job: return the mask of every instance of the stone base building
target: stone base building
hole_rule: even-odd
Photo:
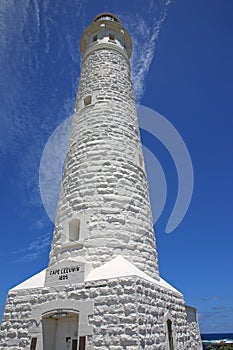
[[[9,291],[1,328],[0,349],[29,350],[108,350],[137,350],[141,349],[154,350],[198,350],[202,349],[195,309],[185,304],[182,294],[162,279],[159,274],[156,248],[148,193],[147,182],[142,153],[129,63],[132,47],[130,36],[117,17],[109,13],[103,13],[96,17],[91,25],[86,29],[81,38],[80,47],[83,60],[82,68],[64,171],[48,268]]]
[[[162,279],[155,280],[138,269],[123,257],[119,256],[111,261],[91,271],[85,280],[78,283],[68,284],[64,282],[50,285],[49,281],[51,270],[47,270],[47,284],[45,270],[10,291],[7,302],[2,329],[1,349],[102,349],[110,349],[114,350],[127,349],[131,350],[144,349],[170,350],[175,349],[196,350],[202,349],[200,339],[195,309],[185,305],[182,294],[175,289]],[[70,268],[66,266],[64,273],[76,268],[76,272],[68,272],[69,279],[78,279],[77,263]],[[62,269],[55,276],[64,276]]]

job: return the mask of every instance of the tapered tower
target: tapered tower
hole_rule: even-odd
[[[201,350],[201,344],[195,309],[185,305],[182,294],[162,279],[159,274],[157,256],[148,191],[148,187],[141,146],[129,61],[132,50],[131,37],[116,16],[110,13],[103,13],[97,16],[81,37],[80,48],[82,59],[82,67],[64,170],[48,268],[42,271],[9,291],[1,332],[0,349],[61,350],[65,349],[80,350],[121,350],[157,349],[162,350]]]
[[[157,279],[158,275],[157,258],[149,198],[138,125],[129,61],[132,49],[132,45],[130,35],[115,16],[103,13],[95,18],[93,22],[83,33],[80,43],[80,47],[82,58],[82,66],[71,132],[58,208],[52,248],[50,256],[50,266],[67,258],[86,263],[91,263],[92,267],[97,267],[120,254],[145,272]]]

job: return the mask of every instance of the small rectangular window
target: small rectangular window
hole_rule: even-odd
[[[91,104],[92,102],[92,96],[88,95],[90,96],[86,96],[84,99],[84,106],[87,106]]]
[[[37,338],[32,338],[31,341],[30,350],[36,350]]]
[[[70,242],[74,242],[79,240],[80,228],[80,220],[78,219],[72,219],[69,223],[69,238]]]
[[[80,336],[79,339],[79,350],[85,350],[86,341],[86,337],[84,336]]]
[[[109,34],[109,40],[113,40],[114,42],[115,38],[114,34],[110,33]]]
[[[97,34],[96,36],[95,34],[92,39],[92,42],[96,42],[98,38]]]
[[[141,153],[139,153],[138,157],[139,155],[139,163],[140,167],[143,167],[143,158]]]

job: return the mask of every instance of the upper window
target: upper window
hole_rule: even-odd
[[[119,21],[116,16],[112,15],[114,14],[106,13],[101,14],[100,16],[98,16],[94,19],[96,22],[102,20],[107,20],[112,21],[119,22]]]
[[[115,39],[115,35],[111,33],[109,33],[109,40],[110,40],[114,41]]]
[[[143,158],[141,153],[139,153],[139,163],[140,167],[143,167]]]
[[[84,106],[87,106],[91,104],[92,102],[92,97],[90,94],[88,97],[87,95],[84,99]]]
[[[98,39],[98,35],[94,35],[92,39],[92,42],[96,42]]]
[[[69,241],[71,242],[78,241],[80,236],[80,220],[78,219],[72,219],[69,223]]]

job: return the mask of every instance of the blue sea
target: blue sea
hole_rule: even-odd
[[[229,344],[233,344],[233,333],[209,333],[207,334],[201,334],[201,337],[203,346],[203,350],[206,350],[208,345],[210,345],[210,343],[213,347],[217,344],[222,341]]]

